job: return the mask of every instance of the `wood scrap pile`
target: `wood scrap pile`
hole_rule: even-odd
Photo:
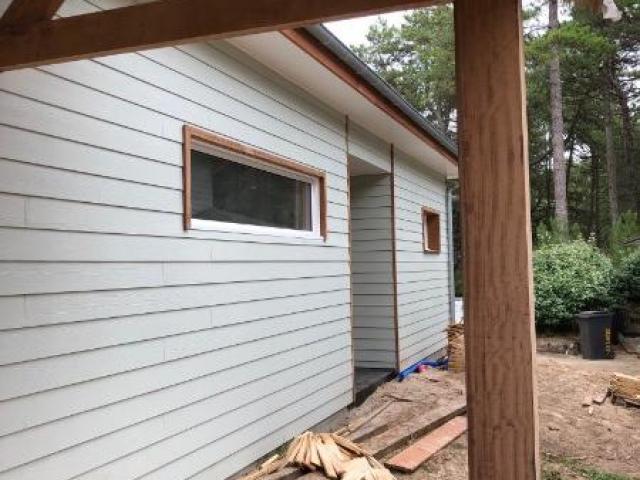
[[[395,480],[394,476],[368,452],[356,444],[345,438],[334,433],[321,433],[305,432],[292,441],[283,457],[276,455],[263,463],[257,471],[247,476],[242,480],[256,480],[268,474],[278,471],[287,466],[297,466],[308,470],[323,472],[325,476],[332,479],[353,480]]]
[[[464,324],[456,324],[448,327],[447,331],[448,341],[448,367],[451,372],[461,372],[465,370]]]
[[[640,377],[635,377],[619,373],[614,373],[611,379],[609,390],[613,400],[620,399],[625,403],[640,406]]]

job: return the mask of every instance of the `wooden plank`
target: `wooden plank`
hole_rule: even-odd
[[[532,256],[525,93],[523,62],[521,2],[517,0],[457,0],[455,11],[457,74],[460,123],[460,172],[464,257],[467,378],[467,394],[469,410],[469,479],[532,480],[539,479],[538,426],[534,358],[535,350],[531,260]]]
[[[395,348],[395,370],[400,372],[401,368],[400,337],[400,323],[398,299],[398,267],[397,256],[396,233],[397,229],[396,218],[396,199],[395,188],[396,178],[395,173],[396,169],[395,146],[391,144],[389,153],[390,157],[391,171],[390,176],[391,218],[391,266],[393,293],[392,298],[394,338]]]
[[[34,23],[51,19],[54,15],[64,0],[14,0],[8,7],[0,19],[0,30],[12,30],[24,28]]]
[[[437,453],[462,435],[467,429],[467,421],[466,417],[459,416],[454,418],[435,430],[426,435],[384,463],[386,466],[392,469],[408,473],[413,472]]]
[[[443,3],[441,0],[331,0],[302,2],[295,0],[164,0],[37,23],[23,32],[6,32],[0,35],[0,71],[104,55],[218,38],[222,38],[290,28],[365,15],[371,15],[396,10],[402,10]]]
[[[436,429],[455,417],[462,415],[466,412],[466,405],[463,403],[455,403],[430,410],[412,420],[401,424],[387,430],[379,435],[375,436],[364,441],[362,446],[373,454],[377,459],[383,457],[402,446],[412,439],[422,436]]]

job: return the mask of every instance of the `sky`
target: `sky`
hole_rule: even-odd
[[[375,22],[379,15],[374,15],[360,18],[327,23],[324,25],[344,43],[349,46],[364,43],[366,40],[366,34],[370,26]],[[400,11],[379,16],[385,17],[390,25],[400,25],[403,20],[404,11]]]
[[[401,11],[382,15],[376,15],[341,21],[327,23],[324,25],[344,43],[349,46],[364,43],[366,42],[366,33],[368,32],[369,26],[373,24],[379,16],[386,18],[389,24],[398,26],[403,23],[403,16],[408,11]],[[535,4],[539,4],[541,0],[523,0],[524,6],[529,6]]]

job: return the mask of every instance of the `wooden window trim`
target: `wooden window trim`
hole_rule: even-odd
[[[191,178],[191,153],[194,141],[199,141],[230,152],[296,173],[316,178],[318,182],[319,194],[319,217],[320,236],[326,241],[328,231],[327,226],[327,209],[326,176],[324,171],[307,166],[290,159],[237,141],[225,136],[218,134],[190,125],[184,125],[183,130],[183,225],[185,231],[190,230],[192,225],[191,195],[192,191]]]
[[[441,252],[441,243],[440,220],[440,212],[423,206],[422,211],[422,223],[423,245],[424,253],[437,254]],[[435,244],[435,248],[431,247]]]

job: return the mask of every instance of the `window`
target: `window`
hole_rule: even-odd
[[[422,208],[423,234],[424,251],[431,253],[439,253],[441,248],[440,231],[440,214],[427,208]]]
[[[289,160],[186,125],[184,130],[185,142],[184,146],[185,220],[185,229],[220,230],[290,236],[311,237],[325,236],[324,203],[324,175],[319,171],[300,165]]]

